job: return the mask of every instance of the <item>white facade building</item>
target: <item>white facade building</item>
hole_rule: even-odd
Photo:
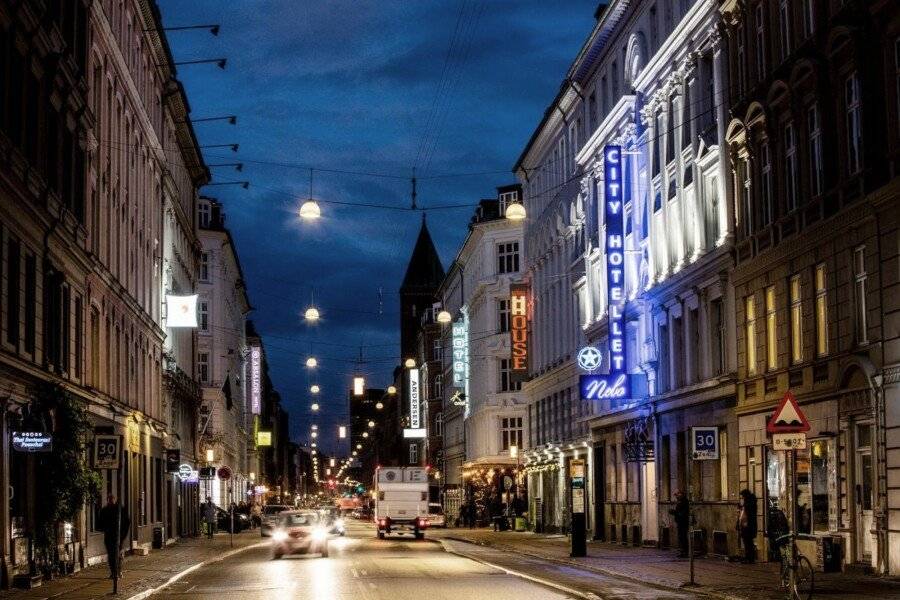
[[[251,408],[246,405],[250,358],[245,333],[246,318],[250,308],[243,275],[235,245],[225,224],[221,204],[209,198],[200,198],[198,212],[199,234],[201,246],[199,278],[197,373],[202,389],[203,400],[200,423],[200,444],[205,464],[216,467],[227,466],[232,470],[232,480],[226,481],[216,478],[205,484],[204,494],[211,496],[216,504],[225,507],[231,502],[244,501],[247,482],[256,465],[248,464],[248,450],[254,450]],[[213,461],[206,463],[207,453],[212,450]]]

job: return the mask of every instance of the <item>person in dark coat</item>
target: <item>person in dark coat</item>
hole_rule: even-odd
[[[755,495],[747,489],[743,489],[740,493],[740,510],[738,522],[738,527],[744,551],[744,562],[752,564],[756,561],[757,551],[756,553],[755,539],[758,532],[757,517],[757,499]]]
[[[110,494],[107,498],[107,504],[101,508],[98,517],[99,523],[104,535],[104,543],[106,550],[111,579],[115,578],[120,571],[121,547],[130,529],[130,519],[124,508],[121,509],[121,518],[119,514],[119,505],[115,495]]]
[[[683,558],[688,556],[688,531],[690,515],[690,507],[686,495],[680,490],[675,491],[676,502],[675,507],[669,510],[669,514],[673,515],[676,524],[679,550],[678,557]]]

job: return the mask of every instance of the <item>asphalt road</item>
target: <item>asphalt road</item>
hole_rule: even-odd
[[[193,571],[151,597],[155,600],[171,599],[233,600],[250,598],[254,600],[414,600],[418,599],[439,600],[547,600],[577,597],[470,559],[446,552],[440,544],[432,541],[416,541],[407,536],[377,540],[370,525],[351,521],[346,537],[332,539],[329,546],[330,558],[300,555],[272,561],[269,547],[254,548]]]

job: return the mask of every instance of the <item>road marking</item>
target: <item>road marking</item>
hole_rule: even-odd
[[[357,578],[360,576],[355,568],[351,568],[352,577]]]
[[[366,576],[368,576],[368,574],[367,570],[364,570],[364,569],[360,571],[361,575],[365,577]]]

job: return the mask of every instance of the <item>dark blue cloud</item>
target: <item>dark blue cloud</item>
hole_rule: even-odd
[[[411,173],[433,105],[441,107],[431,160],[420,160],[420,174],[502,171],[493,175],[419,180],[419,205],[474,203],[513,178],[508,172],[541,116],[591,25],[596,0],[534,0],[361,2],[357,0],[304,1],[278,0],[233,2],[162,0],[161,9],[166,26],[219,22],[223,26],[218,38],[199,32],[171,32],[169,38],[176,60],[228,56],[225,72],[208,65],[179,68],[195,117],[238,114],[238,127],[217,123],[196,125],[201,143],[241,142],[239,154],[210,150],[208,163],[237,158],[401,175]],[[308,188],[308,170],[247,162],[243,175],[215,169],[216,180],[250,179],[251,189],[207,188],[224,203],[247,277],[255,321],[266,341],[272,376],[291,415],[293,436],[302,441],[311,421],[309,383],[321,383],[323,411],[315,419],[326,434],[346,417],[346,398],[353,372],[366,371],[371,385],[387,386],[399,353],[398,289],[420,224],[420,214],[323,204],[324,218],[314,226],[299,222],[295,213]],[[408,180],[316,173],[313,194],[321,199],[408,206]],[[429,225],[446,266],[464,237],[471,208],[430,213]],[[462,24],[440,96],[435,96],[460,10]],[[300,318],[313,293],[324,320],[312,329]],[[311,380],[302,365],[309,353],[321,357],[322,368]],[[360,345],[366,363],[357,365]]]

